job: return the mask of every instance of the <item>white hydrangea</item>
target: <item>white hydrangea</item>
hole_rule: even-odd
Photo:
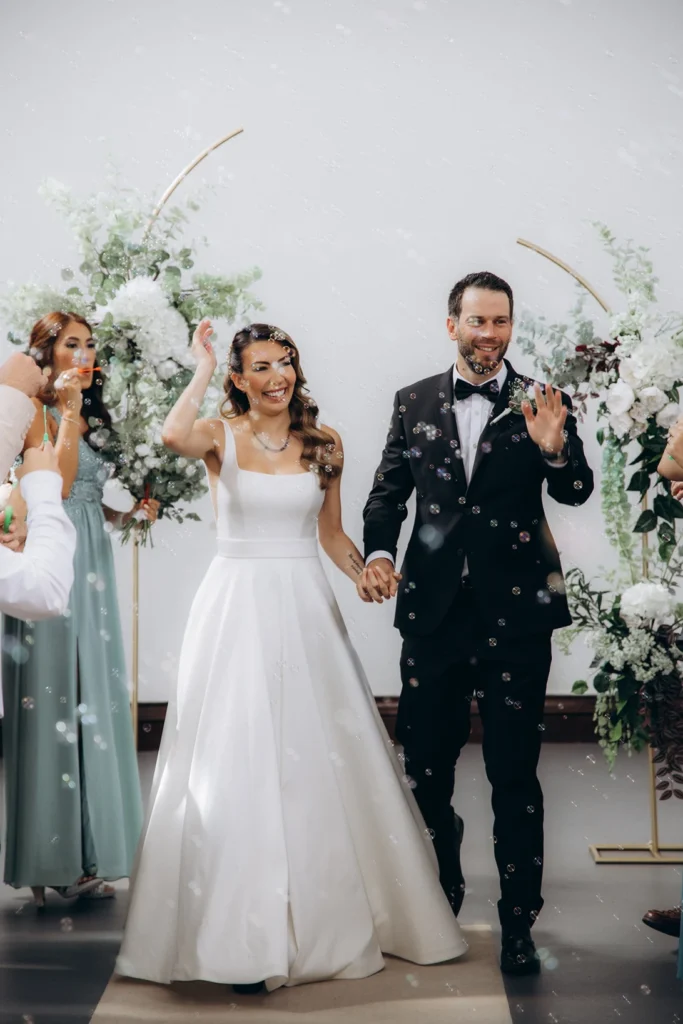
[[[189,349],[188,327],[181,313],[170,304],[168,295],[158,282],[148,277],[137,277],[123,284],[106,308],[116,322],[129,322],[137,328],[135,338],[144,358],[156,367],[163,365],[166,373],[171,359],[180,365],[189,367],[193,365]]]
[[[643,339],[638,347],[620,361],[619,374],[621,379],[635,391],[651,386],[664,390],[671,386],[673,357],[672,346],[663,339],[652,338],[648,343]]]
[[[170,380],[178,371],[179,367],[177,362],[172,359],[167,359],[157,365],[157,375],[163,380]]]
[[[641,427],[645,427],[649,418],[650,414],[646,406],[639,400],[637,400],[629,411],[628,415],[635,423]]]
[[[661,584],[649,581],[642,581],[627,589],[621,596],[621,616],[626,622],[651,621],[657,624],[661,623],[673,614],[675,603],[675,597]]]

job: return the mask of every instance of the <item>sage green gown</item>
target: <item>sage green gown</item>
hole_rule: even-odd
[[[71,886],[85,873],[110,880],[129,876],[142,825],[142,808],[111,544],[102,509],[103,486],[109,474],[106,461],[81,438],[78,473],[64,507],[77,530],[74,583],[66,616],[30,624],[5,616],[3,629],[2,674],[5,714],[2,724],[6,788],[6,850],[4,880],[13,886]]]

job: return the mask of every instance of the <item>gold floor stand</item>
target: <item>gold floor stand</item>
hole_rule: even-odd
[[[612,844],[592,845],[588,848],[596,864],[662,864],[667,865],[683,864],[683,845],[662,845],[655,847],[651,842],[644,844]]]
[[[668,865],[683,864],[683,845],[663,844],[659,842],[659,832],[656,766],[654,760],[655,752],[649,747],[649,797],[651,824],[651,838],[648,843],[640,844],[625,843],[621,844],[601,844],[591,845],[589,849],[596,864],[661,864]]]

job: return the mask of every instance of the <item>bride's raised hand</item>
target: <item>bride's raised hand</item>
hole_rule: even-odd
[[[217,366],[217,359],[213,347],[210,340],[213,334],[213,329],[211,323],[208,319],[203,319],[195,330],[191,346],[191,352],[199,367],[206,368],[212,375]]]

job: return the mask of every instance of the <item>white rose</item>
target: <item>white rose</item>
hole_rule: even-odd
[[[653,582],[641,582],[627,589],[621,596],[620,614],[625,621],[651,620],[655,623],[660,623],[672,615],[675,607],[675,598],[663,585]]]
[[[618,438],[622,438],[630,434],[635,424],[627,412],[622,414],[609,416],[609,424],[614,433]]]
[[[638,399],[650,415],[657,413],[665,407],[668,401],[666,394],[659,388],[652,385],[641,390],[638,394]]]
[[[657,414],[656,419],[657,425],[667,430],[676,423],[681,413],[679,406],[674,401],[667,405]]]
[[[135,450],[136,454],[143,458],[147,457],[151,454],[151,450],[149,445],[143,443],[136,446]]]
[[[185,474],[187,477],[191,477],[196,474],[197,470],[196,466],[193,464],[188,465],[185,470]]]
[[[609,390],[605,399],[608,410],[615,416],[620,416],[628,412],[634,404],[635,398],[635,394],[631,386],[623,380],[618,380]]]

